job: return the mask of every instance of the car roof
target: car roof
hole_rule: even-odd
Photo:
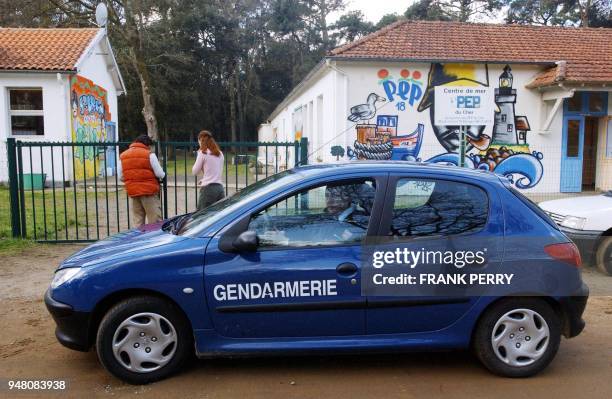
[[[373,172],[409,172],[433,174],[476,179],[490,181],[494,183],[500,183],[500,176],[486,170],[465,168],[449,165],[427,163],[423,162],[397,161],[386,160],[386,161],[365,160],[363,161],[353,161],[331,164],[321,164],[300,166],[293,169],[294,173],[298,173],[306,177],[325,176],[329,174],[336,174],[340,172],[348,173]]]

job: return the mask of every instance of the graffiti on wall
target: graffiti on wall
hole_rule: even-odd
[[[304,117],[304,106],[299,106],[301,107],[296,108],[292,114],[293,132],[294,136],[294,140],[299,141],[302,137],[303,133]]]
[[[351,107],[348,119],[356,123],[356,138],[352,147],[348,147],[346,153],[350,159],[375,159],[420,160],[419,155],[426,125],[416,122],[411,132],[402,132],[399,126],[402,112],[415,106],[418,113],[429,112],[428,118],[437,141],[442,147],[444,152],[429,158],[427,162],[459,165],[460,127],[434,125],[435,105],[435,87],[440,86],[489,86],[489,73],[487,65],[433,63],[427,75],[427,86],[423,90],[420,78],[424,75],[418,70],[411,72],[407,69],[400,69],[400,79],[395,79],[387,69],[378,70],[378,82],[385,94],[369,93],[366,103]],[[517,93],[513,86],[513,78],[510,66],[506,65],[499,77],[499,83],[495,90],[495,106],[494,123],[489,134],[485,133],[487,126],[466,126],[467,153],[466,166],[491,171],[506,176],[517,187],[522,189],[534,187],[543,177],[542,153],[530,150],[527,140],[527,134],[530,130],[528,117],[515,114]],[[382,107],[376,104],[385,102],[394,104],[398,115],[378,114]],[[376,123],[371,122],[376,117]]]
[[[102,87],[95,85],[92,81],[76,74],[71,80],[71,114],[72,138],[73,142],[108,142],[107,125],[111,118],[109,110],[107,91]],[[79,179],[92,177],[97,173],[106,172],[105,155],[104,147],[96,148],[89,146],[82,147],[76,146],[74,150],[75,166],[75,178]]]
[[[537,185],[543,176],[542,153],[530,150],[527,140],[527,133],[530,129],[527,117],[515,115],[515,106],[517,99],[517,93],[513,86],[513,77],[510,66],[506,65],[499,77],[498,87],[495,88],[495,100],[496,108],[491,136],[484,134],[485,126],[468,126],[467,133],[468,151],[476,150],[468,154],[467,166],[492,171],[507,177],[517,188],[526,189]],[[476,73],[477,65],[463,65],[457,68],[450,65],[432,64],[427,92],[435,91],[435,87],[441,85],[456,85],[458,81],[462,85],[488,85],[488,71],[485,65],[486,80],[479,80]],[[458,150],[460,137],[459,126],[437,126],[433,124],[435,101],[431,92],[419,106],[419,112],[429,108],[433,129],[439,142],[448,152],[430,158],[427,162],[459,164]]]
[[[455,153],[459,151],[460,143],[460,126],[434,125],[435,103],[435,88],[439,86],[489,86],[488,69],[487,65],[463,64],[443,64],[436,63],[431,65],[428,75],[428,82],[425,94],[417,109],[420,112],[428,111],[431,124],[435,135],[438,141],[447,152]],[[490,140],[490,136],[483,134],[486,126],[482,125],[467,126],[466,130],[467,150],[470,151],[476,143],[480,149],[485,148]]]
[[[377,76],[380,79],[378,83],[383,88],[387,101],[395,103],[395,107],[398,111],[402,111],[409,107],[413,107],[417,101],[421,99],[423,92],[422,72],[418,70],[411,71],[405,68],[399,70],[399,78],[395,79],[386,68],[378,70]]]

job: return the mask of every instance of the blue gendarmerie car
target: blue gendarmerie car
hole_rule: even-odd
[[[582,317],[589,291],[580,278],[580,256],[575,246],[538,207],[512,188],[508,179],[489,173],[442,166],[386,161],[300,167],[273,175],[201,211],[122,233],[98,242],[72,255],[60,265],[44,300],[57,324],[56,337],[66,347],[87,352],[94,345],[102,365],[114,375],[130,383],[146,383],[163,378],[178,370],[194,352],[199,357],[246,355],[444,350],[471,348],[488,369],[503,376],[526,377],[541,371],[552,361],[559,347],[561,335],[573,338],[585,328]],[[363,280],[373,272],[375,281],[383,281],[382,270],[368,267],[369,239],[386,238],[386,245],[411,245],[425,256],[429,247],[458,251],[461,243],[474,246],[487,241],[487,261],[463,267],[462,272],[503,273],[520,281],[499,291],[472,292],[459,286],[442,294],[413,295],[410,286],[387,296],[368,294],[370,288]],[[450,270],[434,262],[412,270]]]

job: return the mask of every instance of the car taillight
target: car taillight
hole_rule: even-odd
[[[582,263],[580,254],[578,249],[574,243],[569,242],[567,243],[552,244],[544,247],[545,252],[550,256],[555,259],[563,261],[571,264],[577,267],[581,267]]]

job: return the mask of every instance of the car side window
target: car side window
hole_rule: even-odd
[[[260,247],[301,247],[358,243],[365,237],[370,219],[375,195],[375,185],[373,180],[354,180],[347,182],[336,183],[314,187],[291,196],[272,205],[254,215],[250,221],[248,229],[256,232],[260,243]]]
[[[391,230],[390,235],[398,237],[446,236],[478,231],[486,226],[488,214],[488,198],[485,191],[473,185],[457,182],[442,180],[405,178],[398,180],[396,187]]]

